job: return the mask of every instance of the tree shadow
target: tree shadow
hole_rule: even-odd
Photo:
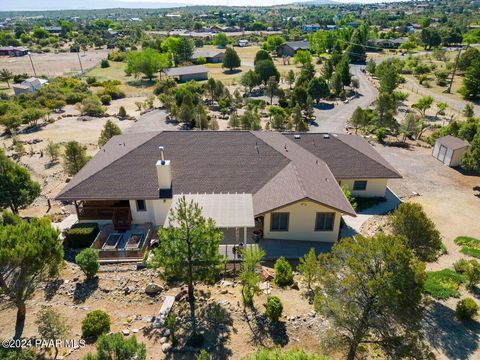
[[[329,103],[321,102],[320,103],[315,105],[314,107],[319,110],[330,110],[336,107],[335,106],[333,103]]]
[[[478,172],[471,170],[466,170],[464,169],[460,166],[453,166],[455,167],[450,167],[460,173],[461,175],[471,177],[477,177],[480,175]],[[472,189],[478,191],[480,190],[480,186],[477,186]]]
[[[56,279],[49,281],[46,285],[44,289],[44,296],[46,301],[49,301],[53,299],[60,287],[64,282],[64,280],[62,279]]]
[[[147,88],[155,85],[155,80],[137,79],[133,80],[131,80],[126,82],[127,85],[138,88]]]
[[[289,343],[289,337],[287,333],[287,328],[285,322],[281,321],[276,321],[278,322],[272,322],[270,323],[268,328],[270,337],[275,345],[284,346]]]
[[[224,71],[224,75],[225,74],[231,75],[241,73],[242,71],[241,69],[237,69],[229,70],[228,69]]]
[[[424,331],[425,335],[432,347],[439,349],[450,359],[467,360],[474,352],[478,350],[479,346],[480,323],[474,320],[467,322],[462,322],[456,319],[454,310],[436,301],[425,311],[424,322]]]
[[[84,303],[98,288],[99,279],[97,277],[91,280],[85,280],[84,282],[75,284],[75,288],[73,296],[73,299],[75,304]]]

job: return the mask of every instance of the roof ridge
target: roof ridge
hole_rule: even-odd
[[[85,178],[72,187],[67,189],[63,189],[56,197],[57,197],[66,192],[71,191],[77,187],[82,183],[86,181],[92,177],[118,161],[123,158],[129,154],[133,151],[137,149],[141,146],[150,141],[160,134],[163,131],[155,132],[149,132],[153,134],[155,134],[154,135],[145,141],[140,143],[136,146],[113,161],[100,168],[98,171],[96,171]],[[124,136],[128,136],[131,134],[119,134],[121,135],[116,135],[111,138],[107,143],[111,141],[115,138],[124,137]],[[144,133],[142,134],[148,134],[148,132]],[[98,150],[101,151],[102,149]]]
[[[348,143],[344,141],[338,136],[333,136],[347,146],[354,150],[354,151],[363,155],[367,157],[371,160],[378,164],[389,171],[391,171],[400,175],[394,168],[390,168],[386,166],[385,165],[364,152],[361,151],[352,146]],[[361,140],[366,141],[369,146],[371,146],[363,137],[359,137]],[[372,146],[373,150],[377,152],[379,156],[383,158]],[[340,134],[341,136],[346,135],[350,136],[352,135],[346,134]]]
[[[299,185],[301,189],[304,196],[307,196],[307,192],[305,188],[305,186],[295,164],[292,160],[291,162],[293,170],[294,171],[296,176],[299,183]]]

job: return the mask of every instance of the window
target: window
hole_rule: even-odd
[[[272,213],[271,216],[271,231],[288,231],[289,221],[289,213]]]
[[[354,181],[353,191],[362,191],[366,190],[367,186],[367,181],[365,180],[362,180],[358,181]]]
[[[316,213],[315,231],[332,231],[334,226],[335,213],[325,213],[321,212],[323,213]]]
[[[146,211],[146,207],[145,200],[136,200],[136,205],[137,211]]]

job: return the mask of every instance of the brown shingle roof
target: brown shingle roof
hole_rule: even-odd
[[[454,150],[461,149],[469,146],[468,142],[462,139],[449,135],[436,139],[439,144],[443,145],[448,148],[450,148]]]
[[[359,136],[344,134],[303,133],[301,134],[286,134],[284,135],[317,157],[325,161],[333,174],[338,179],[382,178],[401,178],[402,176],[365,140]]]
[[[123,135],[113,137],[86,166],[80,171],[56,198],[60,200],[127,199],[157,199],[159,195],[155,164],[159,157],[158,146],[164,146],[166,157],[172,161],[173,194],[192,193],[253,193],[254,210],[256,214],[307,198],[347,213],[354,214],[353,210],[341,191],[326,164],[304,149],[279,133],[245,132],[240,131],[214,132],[166,131],[158,133],[143,133]]]

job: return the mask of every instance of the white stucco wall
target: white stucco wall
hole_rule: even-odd
[[[454,151],[453,152],[449,165],[450,166],[459,166],[461,163],[461,159],[465,153],[466,152],[468,151],[468,147],[466,147],[462,149],[458,149]]]
[[[132,217],[132,222],[135,224],[141,224],[146,222],[150,222],[155,225],[159,226],[163,226],[165,220],[167,216],[171,203],[171,199],[160,199],[156,200],[145,200],[146,211],[137,211],[136,200],[130,200],[130,206]]]
[[[386,189],[388,181],[388,179],[338,179],[340,186],[347,185],[349,188],[353,196],[358,197],[384,197],[386,193]],[[354,182],[357,180],[363,180],[367,181],[367,185],[366,190],[360,191],[354,191],[353,188]]]
[[[331,242],[335,242],[338,238],[341,215],[339,212],[325,206],[310,201],[307,200],[298,202],[282,208],[275,210],[275,212],[289,212],[289,226],[288,231],[271,231],[271,214],[267,213],[264,217],[264,237],[272,239],[297,240]],[[315,231],[316,212],[335,212],[333,231]]]

